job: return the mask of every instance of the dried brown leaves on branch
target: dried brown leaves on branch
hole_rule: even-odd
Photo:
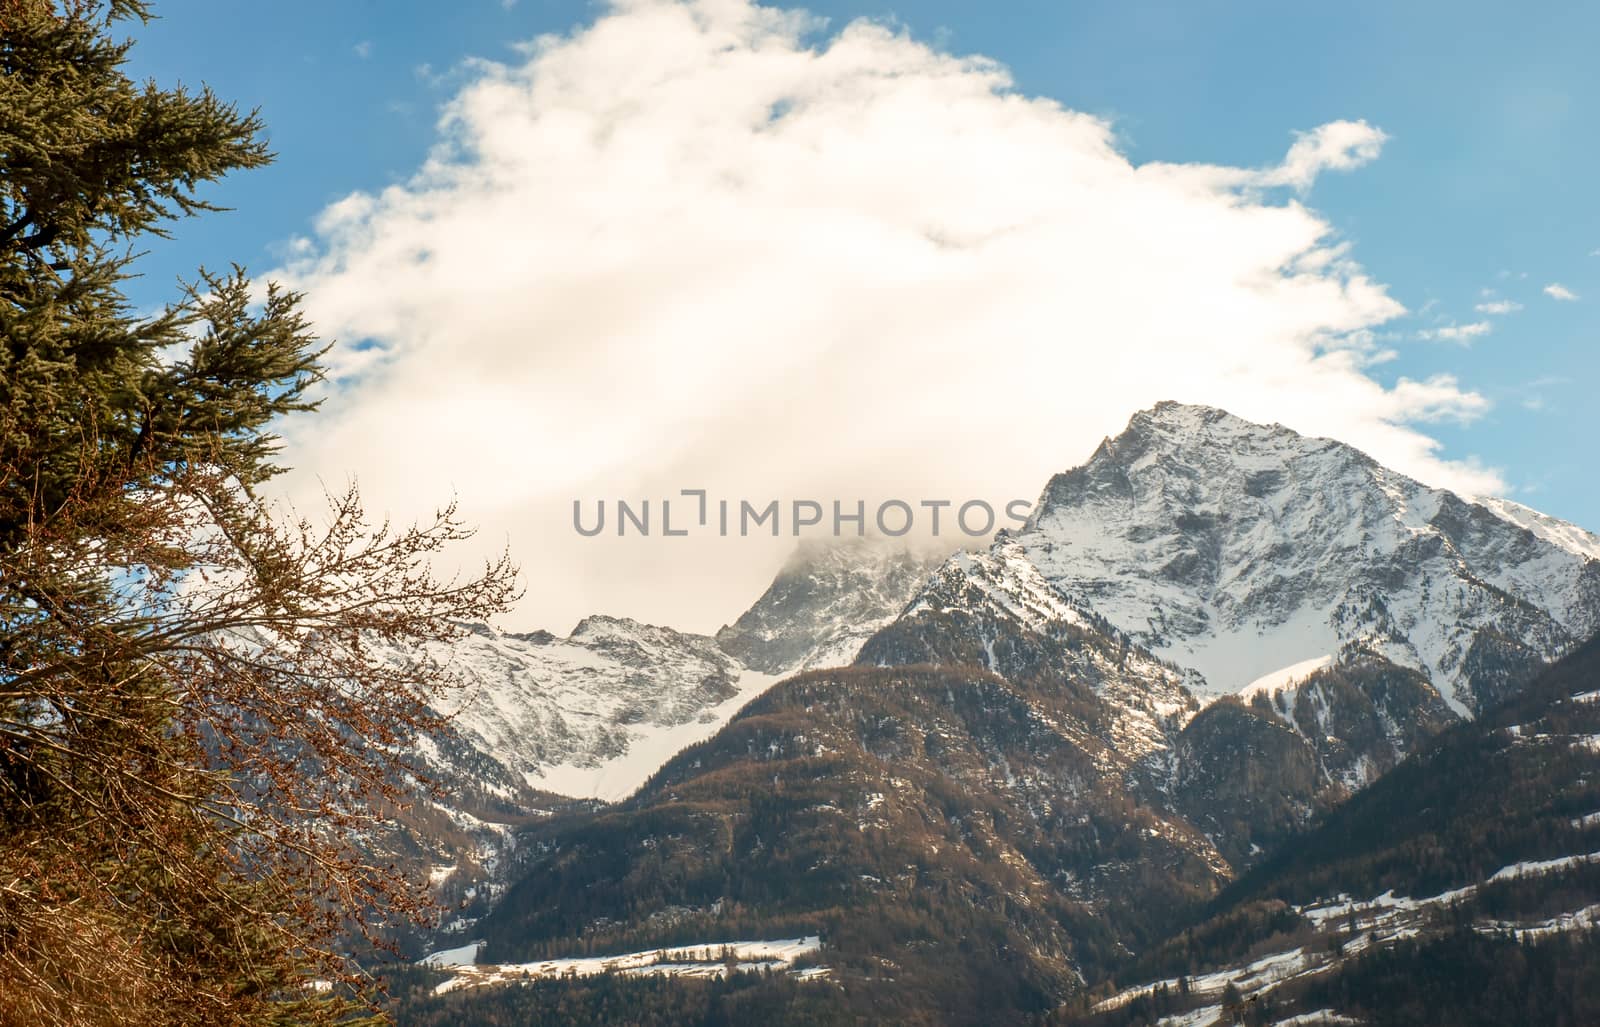
[[[445,726],[435,708],[454,678],[434,657],[468,620],[503,607],[512,595],[513,571],[504,560],[463,581],[437,581],[429,560],[466,534],[450,509],[429,523],[399,530],[366,524],[354,489],[335,499],[324,524],[276,518],[222,469],[202,467],[176,475],[162,488],[103,498],[124,508],[115,542],[76,523],[79,513],[103,524],[94,496],[79,495],[28,541],[0,556],[8,609],[0,732],[0,811],[9,833],[0,850],[0,995],[37,1001],[40,1015],[12,1022],[51,1022],[68,1008],[80,1022],[168,1022],[176,1008],[192,1008],[194,1023],[284,1012],[273,1000],[310,979],[339,979],[348,968],[331,945],[353,925],[428,910],[422,886],[371,860],[359,844],[362,830],[429,785],[406,762],[415,739]]]
[[[138,314],[121,292],[133,258],[112,249],[171,218],[210,210],[194,189],[228,171],[265,163],[258,121],[211,96],[133,84],[120,71],[127,46],[107,34],[144,5],[0,0],[0,1023],[300,1023],[339,1019],[345,1007],[315,982],[359,983],[335,947],[342,931],[423,910],[420,886],[363,851],[363,830],[427,786],[405,761],[414,739],[442,728],[438,700],[453,678],[434,658],[467,620],[484,620],[514,599],[514,570],[504,558],[463,579],[434,576],[467,532],[451,507],[416,527],[369,523],[352,488],[306,519],[264,502],[259,487],[275,473],[273,423],[284,415],[308,416],[322,352],[289,292],[256,293],[242,271],[201,277],[160,315]]]

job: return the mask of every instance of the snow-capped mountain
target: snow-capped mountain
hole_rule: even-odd
[[[673,753],[710,733],[775,679],[751,670],[721,650],[713,639],[623,619],[594,616],[585,619],[564,639],[547,632],[508,635],[480,625],[452,650],[452,664],[470,682],[453,713],[457,734],[523,777],[530,786],[563,795],[621,799]]]
[[[1161,657],[1198,672],[1197,690],[1210,695],[1278,688],[1355,648],[1423,672],[1458,713],[1474,712],[1600,627],[1600,537],[1506,501],[1472,502],[1389,470],[1349,445],[1252,423],[1210,407],[1164,403],[1135,415],[1122,435],[1104,441],[1084,465],[1054,477],[1011,547],[1066,601],[1095,612]]]
[[[934,558],[879,539],[803,543],[754,606],[713,638],[607,617],[588,617],[567,637],[477,630],[453,655],[474,683],[455,717],[462,738],[539,789],[576,797],[623,799],[679,749],[710,736],[747,702],[790,673],[850,663],[880,628],[940,611],[961,610],[968,620],[919,626],[909,648],[906,629],[869,650],[871,663],[967,661],[1011,675],[1042,659],[1060,675],[1091,682],[1114,714],[1105,738],[1126,759],[1164,750],[1206,699],[1234,693],[1276,701],[1280,717],[1309,738],[1351,711],[1331,709],[1325,683],[1307,694],[1311,722],[1297,724],[1294,686],[1338,660],[1376,660],[1420,672],[1457,714],[1469,714],[1509,692],[1547,662],[1600,628],[1600,537],[1502,499],[1474,503],[1392,472],[1348,445],[1251,423],[1209,407],[1165,403],[1135,415],[1123,434],[1103,442],[1086,464],[1052,478],[1022,531],[1001,534],[989,551]],[[1408,687],[1400,703],[1389,689],[1362,699],[1358,717],[1381,724],[1390,742],[1382,766],[1406,751],[1410,720],[1437,726],[1436,702]],[[1373,775],[1368,752],[1323,769],[1359,786]],[[1002,660],[993,645],[1020,630],[1038,632],[1037,650],[1013,645]],[[1073,629],[1113,639],[1115,648],[1074,646],[1063,640]],[[929,646],[937,630],[951,637]]]
[[[849,664],[864,640],[893,618],[937,561],[878,539],[802,545],[756,605],[714,638],[602,615],[585,618],[565,639],[546,632],[508,634],[480,625],[450,653],[452,664],[471,683],[452,710],[459,737],[522,777],[530,787],[566,796],[619,800],[629,795],[676,752],[711,735],[749,701],[788,674],[811,667]]]
[[[880,538],[848,538],[803,541],[762,597],[733,624],[722,628],[715,637],[724,650],[744,660],[751,667],[776,675],[851,663],[866,640],[901,612],[908,600],[949,552],[923,553]]]
[[[1108,771],[1116,761],[1144,781],[1145,794],[1201,827],[1230,861],[1248,859],[1259,843],[1298,830],[1318,807],[1368,785],[1442,727],[1515,692],[1544,666],[1600,627],[1600,538],[1504,500],[1475,504],[1390,471],[1349,446],[1247,421],[1211,408],[1165,403],[1135,415],[1124,433],[1102,443],[1087,463],[1052,479],[1022,531],[1000,534],[987,553],[957,553],[935,572],[897,620],[862,648],[859,662],[880,665],[975,664],[1019,683],[1049,678],[1059,688],[1093,690],[1096,713],[1085,720]]]

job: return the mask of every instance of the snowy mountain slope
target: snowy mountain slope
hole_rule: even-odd
[[[618,800],[626,797],[680,749],[709,737],[743,706],[785,675],[809,667],[848,664],[866,638],[896,615],[936,561],[882,540],[803,544],[755,606],[716,638],[601,615],[584,619],[566,639],[547,632],[507,634],[482,625],[450,651],[451,662],[470,682],[469,690],[451,710],[457,732],[466,743],[521,776],[528,786],[566,796]]]
[[[611,799],[623,797],[676,750],[705,736],[773,680],[724,653],[712,639],[621,619],[589,617],[565,639],[544,632],[522,635],[504,634],[482,626],[451,650],[452,664],[470,683],[452,714],[460,737],[522,776],[530,786],[560,794]]]
[[[1103,442],[1086,464],[1054,477],[1015,543],[1041,576],[1068,600],[1097,613],[1163,658],[1199,672],[1207,695],[1229,694],[1274,673],[1338,654],[1353,642],[1427,674],[1456,712],[1470,712],[1499,697],[1496,676],[1522,679],[1600,627],[1600,537],[1505,501],[1475,504],[1390,471],[1348,445],[1247,422],[1214,408],[1165,403],[1135,415],[1123,434]]]

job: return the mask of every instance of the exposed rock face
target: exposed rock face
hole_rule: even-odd
[[[1417,670],[1397,666],[1377,657],[1353,657],[1313,675],[1298,687],[1277,692],[1270,699],[1258,692],[1251,703],[1283,718],[1306,739],[1315,753],[1318,770],[1323,780],[1353,792],[1380,776],[1424,741],[1456,719],[1437,692]]]
[[[1256,855],[1298,831],[1315,811],[1322,784],[1315,753],[1297,732],[1278,718],[1230,697],[1210,705],[1188,725],[1175,744],[1170,796],[1173,806],[1212,840],[1232,865],[1245,865]]]

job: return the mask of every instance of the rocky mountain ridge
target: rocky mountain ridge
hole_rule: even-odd
[[[1525,677],[1600,629],[1600,537],[1506,501],[1472,502],[1389,470],[1354,448],[1332,440],[1309,438],[1278,425],[1255,425],[1215,408],[1164,402],[1133,417],[1124,433],[1104,441],[1085,464],[1052,478],[1016,541],[1025,558],[1058,593],[1094,611],[1158,655],[1203,676],[1197,690],[1213,696],[1233,693],[1316,659],[1334,660],[1353,645],[1425,674],[1452,709],[1462,716],[1504,697],[1505,677]]]

